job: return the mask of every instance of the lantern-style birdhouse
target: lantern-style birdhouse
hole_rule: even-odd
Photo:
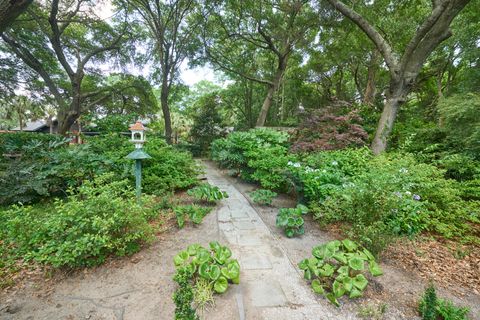
[[[145,128],[141,122],[139,121],[138,121],[128,129],[131,131],[131,142],[135,143],[135,147],[138,149],[142,148],[144,143],[145,143]]]

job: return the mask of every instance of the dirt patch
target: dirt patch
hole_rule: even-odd
[[[431,239],[420,239],[416,241],[411,241],[403,240],[390,247],[384,254],[384,258],[391,263],[400,264],[404,269],[415,273],[425,280],[431,280],[445,288],[449,288],[461,295],[464,295],[466,291],[470,291],[477,295],[480,295],[480,248],[472,246],[468,246],[460,245],[451,241],[445,241],[441,242]]]

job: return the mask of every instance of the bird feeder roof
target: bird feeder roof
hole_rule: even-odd
[[[145,128],[141,121],[138,121],[128,129],[131,131],[145,131]]]
[[[134,160],[141,159],[148,159],[152,157],[146,153],[143,149],[136,149],[125,157],[128,159],[136,159]]]

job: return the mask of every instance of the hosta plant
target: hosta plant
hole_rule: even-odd
[[[362,296],[363,292],[368,285],[368,281],[365,275],[368,270],[372,276],[379,276],[383,274],[373,255],[366,249],[361,247],[353,241],[346,239],[342,241],[336,240],[317,246],[312,249],[312,258],[302,260],[299,264],[299,268],[304,271],[304,278],[309,281],[314,292],[325,296],[334,305],[339,306],[338,299],[345,295],[349,296],[349,298],[356,298]]]
[[[195,224],[200,224],[205,216],[213,209],[210,207],[204,207],[193,204],[193,205],[178,206],[174,208],[174,211],[177,219],[177,223],[179,228],[183,228],[187,219],[188,219]]]
[[[215,202],[225,198],[228,198],[228,194],[225,192],[220,190],[217,186],[213,186],[207,183],[206,183],[195,187],[187,191],[187,194],[193,197],[198,200],[207,201],[205,202],[215,203]]]
[[[271,205],[273,200],[277,195],[277,193],[266,189],[258,189],[254,191],[250,193],[250,194],[252,198],[253,202],[262,205]]]
[[[302,216],[309,212],[306,206],[300,204],[293,208],[282,208],[280,209],[276,219],[276,226],[284,229],[285,235],[290,238],[296,235],[300,235],[304,234],[304,220]]]
[[[232,252],[228,247],[220,245],[217,241],[209,243],[210,251],[198,244],[193,244],[187,247],[187,249],[180,252],[174,257],[174,263],[177,270],[186,270],[190,275],[191,279],[196,283],[200,278],[208,281],[216,293],[223,293],[228,289],[229,283],[239,284],[240,278],[240,266],[237,260],[232,258]]]

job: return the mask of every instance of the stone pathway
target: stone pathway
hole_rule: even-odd
[[[210,184],[218,186],[222,190],[227,192],[230,197],[222,201],[217,212],[218,227],[232,250],[234,257],[238,257],[241,268],[241,285],[233,286],[239,311],[239,319],[273,319],[277,320],[286,319],[290,320],[299,319],[357,319],[353,316],[344,314],[329,304],[325,300],[315,296],[306,284],[300,271],[294,267],[294,262],[290,261],[284,250],[279,244],[275,237],[243,194],[238,190],[209,163],[205,162],[207,179]]]

